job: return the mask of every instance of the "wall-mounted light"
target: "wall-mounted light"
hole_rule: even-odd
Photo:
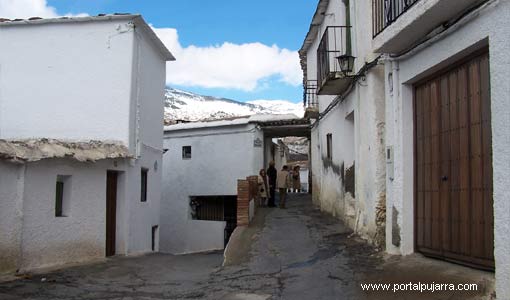
[[[340,66],[340,69],[345,76],[346,74],[346,76],[353,71],[354,67],[354,63],[355,57],[351,55],[346,55],[343,55],[336,57]]]

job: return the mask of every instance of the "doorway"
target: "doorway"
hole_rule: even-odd
[[[106,246],[105,253],[106,257],[115,255],[116,251],[116,221],[117,199],[117,194],[118,172],[114,171],[107,171],[106,190]]]
[[[415,242],[417,250],[426,255],[485,269],[494,269],[494,231],[492,173],[492,159],[489,62],[489,53],[482,53],[472,57],[420,84],[415,86],[415,191]]]

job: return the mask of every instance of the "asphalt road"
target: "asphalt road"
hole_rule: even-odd
[[[358,238],[351,236],[351,232],[336,219],[314,208],[308,195],[291,195],[287,209],[269,208],[260,209],[256,220],[241,240],[244,245],[240,247],[234,262],[223,267],[223,253],[219,252],[177,256],[162,254],[155,254],[138,257],[116,257],[100,263],[68,268],[45,274],[35,275],[19,280],[0,284],[0,300],[35,299],[112,299],[245,299],[249,300],[268,299],[393,299],[482,299],[480,295],[489,295],[493,286],[493,274],[473,270],[416,256],[405,258],[386,256]],[[476,293],[461,292],[366,292],[361,289],[360,283],[404,283],[409,281],[418,282],[476,282],[480,287]]]

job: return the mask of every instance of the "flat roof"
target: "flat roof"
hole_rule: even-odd
[[[12,19],[0,18],[0,27],[13,26],[24,26],[48,24],[92,22],[129,20],[134,22],[135,26],[141,28],[157,48],[161,54],[162,54],[166,61],[173,61],[176,59],[146,22],[140,14],[132,14],[116,13],[114,14],[100,14],[96,16],[67,17],[47,18],[34,17],[27,19]]]
[[[216,120],[182,123],[165,126],[164,129],[165,132],[196,129],[209,128],[229,126],[242,125],[253,123],[262,124],[260,123],[274,122],[303,120],[293,114],[256,114],[256,115],[236,117]]]

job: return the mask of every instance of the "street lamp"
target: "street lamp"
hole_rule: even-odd
[[[346,54],[344,55],[343,55],[336,57],[340,66],[340,69],[345,76],[346,74],[346,76],[353,71],[355,57],[351,55]]]

